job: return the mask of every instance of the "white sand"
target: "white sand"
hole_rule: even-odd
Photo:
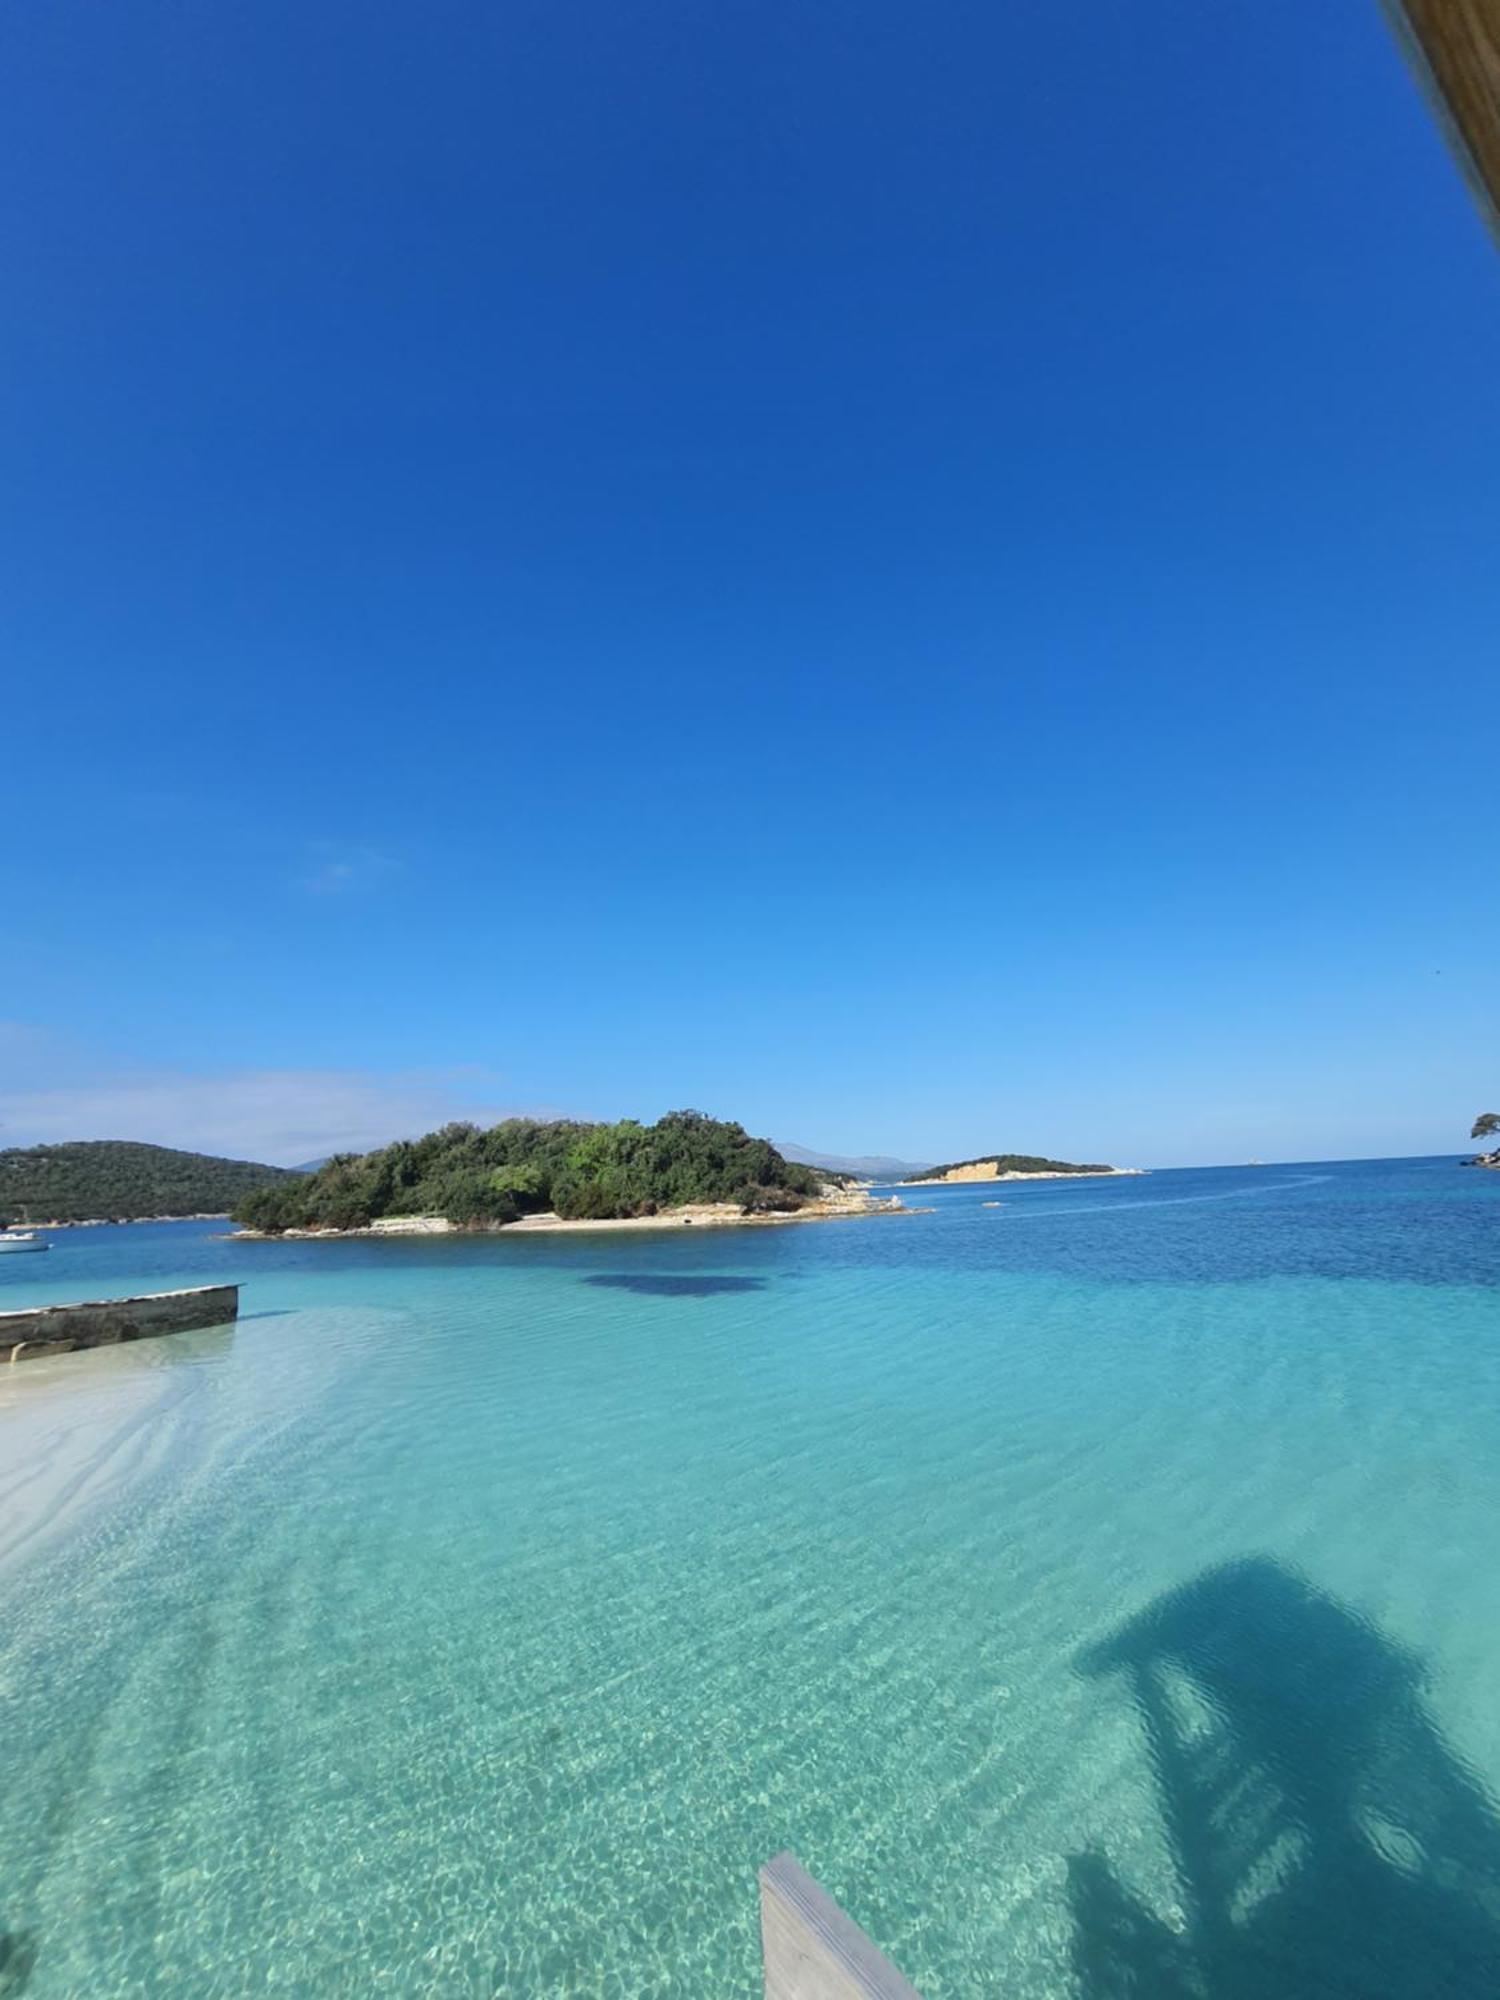
[[[169,1443],[161,1419],[191,1386],[191,1373],[167,1367],[150,1351],[156,1343],[141,1341],[0,1366],[0,1571],[45,1544],[82,1510],[93,1511],[130,1484]]]

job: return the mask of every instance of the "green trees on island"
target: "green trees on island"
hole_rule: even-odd
[[[234,1211],[243,1226],[274,1233],[290,1228],[358,1228],[392,1215],[439,1215],[460,1226],[497,1226],[549,1209],[570,1220],[642,1216],[692,1202],[734,1202],[747,1212],[794,1210],[817,1191],[822,1175],[787,1161],[768,1141],[752,1138],[740,1125],[681,1110],[647,1127],[631,1119],[608,1125],[511,1119],[489,1129],[462,1123],[367,1154],[335,1156],[314,1173],[252,1190]]]
[[[1500,1136],[1500,1113],[1492,1112],[1483,1112],[1476,1118],[1470,1134],[1471,1140],[1483,1140]]]

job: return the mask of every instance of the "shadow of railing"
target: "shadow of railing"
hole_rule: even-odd
[[[1450,1749],[1422,1702],[1422,1664],[1369,1623],[1275,1562],[1255,1558],[1218,1568],[1160,1599],[1080,1662],[1083,1672],[1122,1676],[1140,1717],[1179,1893],[1170,1918],[1151,1909],[1097,1852],[1074,1856],[1069,1864],[1074,1970],[1083,2000],[1267,2000],[1426,2000],[1500,1992],[1500,1820],[1483,1790]]]
[[[37,1954],[37,1945],[34,1933],[0,1931],[0,2000],[17,2000],[29,1984]]]
[[[721,1294],[753,1292],[765,1289],[765,1279],[757,1276],[699,1273],[676,1274],[647,1272],[628,1273],[597,1273],[586,1276],[583,1282],[596,1288],[610,1288],[659,1297],[701,1297]]]

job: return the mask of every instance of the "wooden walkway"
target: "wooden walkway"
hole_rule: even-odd
[[[1386,10],[1498,242],[1500,238],[1500,0],[1385,0]]]
[[[801,1867],[790,1853],[781,1853],[760,1870],[761,1922],[766,2000],[922,2000],[920,1996],[855,1923]]]

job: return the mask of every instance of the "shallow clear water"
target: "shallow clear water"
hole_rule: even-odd
[[[1500,1179],[1441,1161],[1163,1173],[1144,1180],[932,1191],[933,1215],[761,1230],[615,1238],[233,1246],[205,1223],[59,1233],[51,1256],[0,1265],[0,1306],[238,1276],[244,1314],[236,1328],[24,1365],[0,1380],[0,1994],[756,1995],[755,1866],[789,1845],[932,2000],[955,1996],[1474,1995],[1500,1985]]]

